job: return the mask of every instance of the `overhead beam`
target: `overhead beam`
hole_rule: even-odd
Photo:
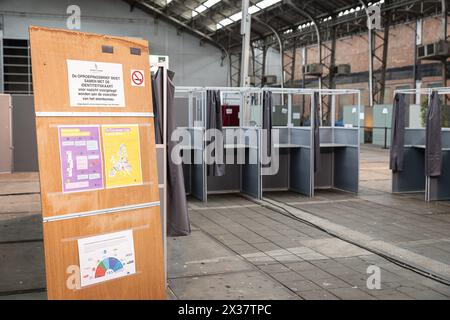
[[[123,0],[132,5],[144,11],[153,15],[156,15],[162,19],[177,27],[187,31],[193,35],[198,37],[201,39],[222,50],[226,53],[228,52],[223,46],[208,35],[198,30],[192,28],[185,23],[177,19],[167,15],[161,10],[143,1],[137,0]]]
[[[232,35],[234,35],[233,31],[232,30],[230,31],[231,28],[237,28],[239,25],[236,23],[229,25],[224,27],[223,29],[226,29],[231,32]],[[236,5],[229,0],[222,0],[222,3],[227,5],[231,7],[232,8],[234,8]],[[263,38],[265,35],[253,29],[251,31],[256,34],[260,37]],[[224,30],[216,30],[216,31],[209,34],[211,36],[217,35],[219,31],[220,32],[224,33]],[[229,18],[229,17],[222,15],[224,14],[218,13],[219,14],[225,18]],[[253,1],[249,1],[249,5],[252,5]],[[214,11],[212,12],[217,12],[217,11],[213,9]],[[253,14],[252,17],[254,16]]]
[[[363,28],[358,27],[362,18],[366,22],[367,17],[362,9],[360,12],[340,17],[328,22],[324,25],[321,22],[321,27],[326,28],[331,28],[335,26],[341,27],[344,25],[352,26],[352,24],[357,28],[350,28],[354,31],[344,32],[343,35],[348,35],[363,31]],[[383,11],[401,10],[403,8],[413,8],[424,1],[418,0],[398,0],[396,1],[386,2],[382,7]],[[304,23],[304,21],[300,21],[294,24],[284,26],[281,28],[276,28],[281,35],[286,29],[294,29],[294,32],[287,35],[283,35],[283,39],[288,39],[302,35],[309,31],[305,30],[297,31],[295,28]],[[303,7],[311,7],[315,4],[312,1],[296,3],[299,1],[292,1],[304,12],[306,11],[318,21],[323,18],[330,15],[330,14],[322,12],[317,15],[310,10],[303,10]],[[284,1],[284,2],[264,10],[264,13],[261,11],[251,16],[262,18],[277,11],[283,3],[287,5],[288,1]],[[346,5],[332,13],[336,15],[341,11],[349,9],[362,4],[358,2],[352,5],[347,3]],[[440,0],[427,3],[435,7],[440,9]],[[253,40],[258,40],[263,39],[271,35],[270,31],[261,38],[251,36]],[[216,31],[219,41],[222,39],[221,31]],[[397,19],[392,23],[396,24],[402,21]],[[240,44],[232,43],[229,46],[234,47]],[[364,23],[364,30],[367,25]],[[414,14],[413,10],[410,14]],[[368,1],[364,1],[366,4]],[[327,39],[321,39],[324,41]],[[430,12],[428,15],[433,13]]]
[[[208,15],[207,15],[203,12],[197,14],[197,16],[199,16],[203,17],[208,20],[213,22],[215,24],[219,23],[218,22]],[[241,40],[239,36],[235,34],[229,26],[225,26],[224,29],[229,31],[232,38],[239,40]],[[194,23],[195,25],[196,21],[192,17],[187,25],[189,26],[194,29],[195,29]],[[179,5],[189,10],[193,11],[194,8],[192,8],[188,6],[184,3],[180,3]],[[204,29],[208,29],[203,22],[201,25]],[[224,18],[226,18],[227,17],[220,13],[217,13]],[[214,31],[213,33],[207,35],[211,37],[214,35]]]

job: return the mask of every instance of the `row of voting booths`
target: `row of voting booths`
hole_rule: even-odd
[[[292,191],[308,197],[313,197],[316,189],[336,189],[354,193],[358,192],[359,177],[360,111],[360,94],[359,90],[333,89],[327,90],[319,89],[213,87],[176,87],[175,96],[175,106],[178,117],[178,128],[171,138],[178,142],[179,148],[176,153],[182,156],[186,189],[187,193],[202,201],[207,201],[209,194],[242,193],[261,200],[266,192],[281,191]],[[355,118],[347,123],[338,118],[338,106],[340,97],[351,95],[355,106],[352,113]],[[216,140],[209,129],[222,132],[223,142]],[[322,117],[325,106],[330,109],[329,116],[326,120]],[[217,103],[210,100],[215,94],[219,98]],[[217,158],[223,159],[223,164],[217,164]],[[211,160],[209,155],[220,156]],[[267,133],[270,127],[272,134]]]
[[[390,161],[390,168],[392,172],[392,193],[424,193],[424,201],[445,200],[450,200],[450,130],[448,120],[448,112],[445,107],[450,94],[450,88],[420,88],[395,91],[393,110]],[[409,108],[413,100],[419,101],[423,109],[421,123],[408,121]]]

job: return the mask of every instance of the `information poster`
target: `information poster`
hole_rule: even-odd
[[[141,157],[140,148],[139,125],[102,125],[102,135],[104,155],[106,188],[122,187],[142,184]]]
[[[136,272],[134,243],[132,230],[128,230],[96,236],[86,238],[78,239],[78,248],[80,268],[81,286],[82,287],[137,273]]]
[[[104,187],[102,164],[102,158],[100,144],[100,127],[98,126],[58,126],[61,167],[62,187],[63,193],[86,191],[100,189]]]
[[[89,61],[71,60],[67,60],[67,64],[70,104],[72,106],[125,107],[125,100],[123,78],[123,71],[122,64]]]

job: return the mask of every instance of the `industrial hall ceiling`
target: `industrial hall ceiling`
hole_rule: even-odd
[[[252,16],[251,29],[251,36],[252,42],[263,42],[267,45],[277,47],[275,36],[282,38],[284,50],[294,46],[317,43],[317,35],[321,37],[322,42],[334,35],[338,38],[344,36],[367,31],[367,16],[366,9],[375,5],[379,6],[381,10],[381,27],[388,18],[391,25],[432,15],[441,14],[444,0],[431,1],[407,0],[384,0],[371,2],[360,0],[250,0],[249,12]],[[240,27],[240,21],[242,17],[241,8],[242,4],[241,0],[123,0],[130,4],[131,10],[138,8],[152,15],[157,19],[165,20],[178,28],[179,32],[188,32],[198,37],[201,42],[207,42],[229,52],[234,51],[240,51],[241,42]]]

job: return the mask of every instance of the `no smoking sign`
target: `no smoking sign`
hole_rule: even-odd
[[[143,70],[139,70],[131,69],[131,85],[133,86],[144,87],[145,85],[144,71]]]

